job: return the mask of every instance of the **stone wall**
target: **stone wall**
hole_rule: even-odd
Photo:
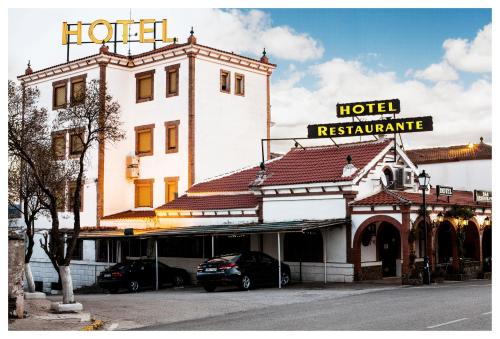
[[[106,263],[83,261],[73,261],[70,265],[71,274],[73,281],[73,287],[76,289],[81,287],[94,285],[97,281],[97,277],[103,270],[107,268],[108,264]],[[50,261],[38,260],[31,260],[30,262],[33,276],[35,281],[43,281],[43,292],[50,293],[52,282],[58,283],[58,276]]]
[[[326,265],[326,278],[327,282],[353,282],[353,277],[354,269],[352,264],[327,262]],[[302,262],[302,281],[306,282],[309,281],[318,281],[323,282],[325,279],[325,263]],[[297,282],[300,281],[300,262],[286,262],[290,267],[293,282]]]
[[[18,233],[14,231],[9,230],[8,241],[8,248],[9,252],[8,259],[8,294],[9,300],[15,301],[15,307],[17,316],[21,318],[24,316],[24,294],[23,287],[24,267],[25,247],[23,234]]]
[[[382,279],[383,275],[382,269],[382,265],[374,265],[372,266],[362,266],[361,269],[361,275],[358,280],[375,280]]]

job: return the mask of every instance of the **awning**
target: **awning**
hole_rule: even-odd
[[[347,224],[350,225],[350,219],[327,219],[325,220],[303,220],[282,222],[260,223],[238,224],[209,225],[197,226],[186,226],[171,228],[141,229],[134,229],[134,234],[125,236],[123,229],[113,230],[104,230],[82,231],[79,237],[83,239],[120,238],[150,238],[174,236],[195,236],[218,235],[255,234],[285,232],[304,232],[310,230],[323,229],[342,226]]]

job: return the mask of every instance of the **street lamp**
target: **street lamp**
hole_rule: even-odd
[[[429,184],[430,180],[430,176],[423,170],[418,176],[419,185],[422,192],[423,210],[424,232],[425,233],[424,244],[425,249],[424,256],[424,275],[425,273],[424,282],[426,284],[430,284],[430,275],[429,258],[427,254],[427,239],[428,233],[427,229],[426,210],[426,202],[425,198],[426,194],[426,190]]]

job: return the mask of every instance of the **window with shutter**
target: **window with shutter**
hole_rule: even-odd
[[[154,76],[155,70],[150,71],[142,72],[135,75],[136,79],[136,102],[139,103],[147,101],[153,100],[154,96]]]
[[[66,137],[65,133],[59,133],[61,134],[57,134],[52,137],[52,146],[54,155],[56,159],[65,159],[66,155]]]
[[[178,190],[178,182],[179,178],[177,177],[168,177],[164,179],[165,181],[165,203],[167,203],[177,198]]]
[[[165,67],[166,73],[166,95],[167,97],[176,96],[179,94],[179,72],[180,64],[174,64],[176,65],[172,65]]]
[[[134,181],[135,187],[135,207],[153,207],[153,185],[154,179],[139,179]]]
[[[152,155],[154,151],[154,124],[149,125],[139,126],[135,127],[136,137],[136,147],[135,154],[139,156],[145,156]]]

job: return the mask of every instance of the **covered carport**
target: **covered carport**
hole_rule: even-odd
[[[106,240],[117,239],[129,239],[134,238],[154,240],[154,248],[156,267],[156,289],[158,289],[158,240],[162,238],[171,237],[203,237],[207,236],[211,237],[211,245],[212,256],[215,256],[215,244],[214,240],[216,236],[231,236],[261,234],[276,234],[277,248],[279,266],[277,279],[279,288],[281,288],[281,235],[287,233],[307,232],[314,230],[325,230],[338,227],[350,226],[350,219],[328,219],[324,220],[302,220],[282,222],[213,225],[189,226],[166,228],[144,229],[113,229],[109,228],[95,229],[91,231],[82,231],[79,238],[91,240],[94,239]],[[324,256],[324,282],[327,283],[327,246],[323,246]],[[109,245],[108,247],[108,264],[109,262]]]

